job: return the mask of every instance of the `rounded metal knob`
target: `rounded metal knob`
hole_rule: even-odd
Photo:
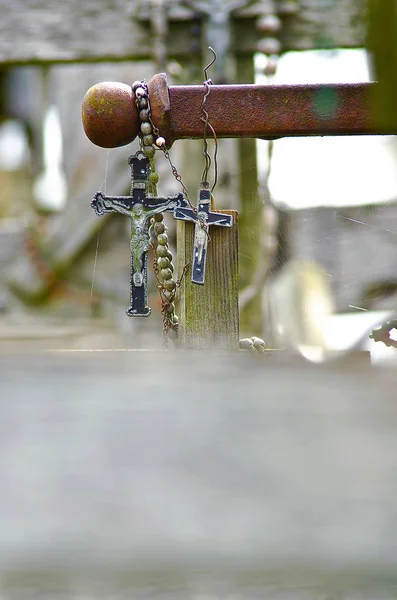
[[[103,82],[93,86],[86,92],[82,104],[82,119],[84,131],[92,143],[103,148],[113,148],[129,144],[135,139],[139,132],[139,117],[135,102],[135,96],[131,86],[117,82]]]

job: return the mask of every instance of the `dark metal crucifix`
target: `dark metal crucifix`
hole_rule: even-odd
[[[107,196],[100,192],[96,193],[91,204],[98,216],[102,215],[106,212],[117,212],[128,216],[131,220],[131,237],[130,246],[131,252],[130,307],[127,311],[127,316],[148,316],[152,310],[147,306],[147,255],[149,248],[149,235],[148,230],[150,217],[161,212],[171,211],[180,206],[184,208],[187,204],[182,192],[172,197],[165,198],[148,195],[151,185],[148,179],[150,171],[150,161],[142,152],[138,152],[136,155],[129,157],[128,161],[131,167],[131,196]]]
[[[176,219],[192,221],[195,223],[195,235],[192,273],[191,282],[198,284],[204,284],[205,278],[205,270],[209,232],[209,227],[212,225],[224,226],[231,227],[233,222],[232,216],[225,214],[211,211],[211,191],[207,182],[202,182],[199,189],[198,205],[196,213],[192,208],[180,206],[173,212]]]

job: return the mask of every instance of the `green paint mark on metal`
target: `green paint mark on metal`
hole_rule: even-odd
[[[339,107],[339,99],[337,93],[332,89],[326,88],[322,88],[317,92],[316,92],[313,99],[314,111],[319,119],[332,119],[337,115]]]

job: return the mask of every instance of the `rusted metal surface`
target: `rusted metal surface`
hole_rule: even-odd
[[[167,141],[167,145],[171,146],[174,140],[174,139],[171,129],[171,112],[169,90],[167,83],[166,75],[164,73],[160,73],[153,76],[148,83],[148,89],[150,100],[150,104],[153,121],[157,127],[161,136]]]
[[[379,134],[397,134],[397,123],[386,124],[377,120],[374,102],[376,83],[332,84],[274,86],[262,85],[212,85],[206,103],[210,122],[219,138],[265,138],[293,136]],[[94,144],[105,147],[121,146],[134,140],[139,130],[139,118],[131,95],[122,84],[102,83],[88,91],[83,104],[83,121],[86,134]],[[156,75],[148,84],[152,99],[151,103],[153,121],[170,147],[175,139],[203,138],[202,103],[206,88],[202,86],[168,86],[168,100],[165,76]]]
[[[85,94],[82,105],[82,119],[84,131],[89,139],[96,145],[107,148],[119,147],[130,143],[137,136],[139,124],[135,103],[135,97],[131,86],[122,83],[112,82],[104,82],[93,86]]]
[[[206,108],[218,137],[249,137],[331,135],[344,135],[386,133],[396,133],[397,129],[382,132],[372,116],[371,88],[377,84],[341,84],[339,85],[301,85],[285,86],[245,85],[211,86],[211,92],[207,99]],[[205,90],[203,86],[177,86],[169,88],[171,111],[171,128],[175,138],[200,138],[203,134],[202,110],[201,105]]]

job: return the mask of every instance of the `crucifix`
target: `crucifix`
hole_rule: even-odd
[[[212,225],[231,227],[233,222],[232,215],[212,211],[211,201],[212,197],[208,182],[203,181],[200,186],[198,196],[198,206],[196,211],[189,207],[180,206],[175,209],[174,214],[175,219],[191,221],[195,223],[194,244],[191,282],[198,284],[204,284],[205,278],[205,271],[209,233],[209,227]]]
[[[147,255],[149,248],[149,219],[157,213],[170,211],[187,205],[182,192],[172,197],[165,198],[148,195],[151,184],[148,179],[150,172],[150,162],[143,152],[139,152],[135,155],[128,158],[128,162],[131,168],[131,191],[130,196],[107,196],[100,192],[96,193],[91,203],[98,217],[106,212],[117,212],[128,216],[131,220],[131,237],[130,241],[131,261],[130,294],[131,305],[127,311],[127,315],[131,317],[138,316],[149,316],[151,310],[147,305]]]

